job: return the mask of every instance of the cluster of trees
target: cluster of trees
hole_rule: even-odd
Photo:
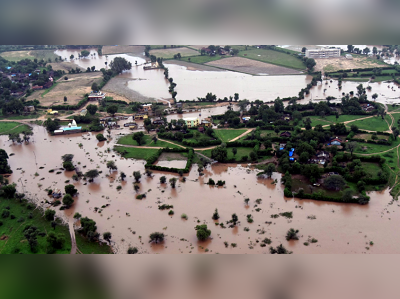
[[[12,171],[8,163],[8,159],[9,157],[7,153],[4,149],[0,149],[0,174],[7,174],[12,173]],[[0,183],[2,183],[1,181]]]

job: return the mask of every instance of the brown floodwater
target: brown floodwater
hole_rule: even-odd
[[[158,166],[174,168],[183,169],[186,167],[187,161],[185,160],[172,160],[168,161],[158,161],[154,164]]]
[[[113,247],[116,253],[126,253],[128,246],[135,246],[144,253],[268,253],[268,247],[260,247],[260,241],[267,237],[271,239],[274,247],[281,243],[295,253],[400,253],[400,241],[394,228],[400,225],[400,218],[397,201],[393,203],[388,190],[370,193],[371,200],[369,205],[364,206],[284,198],[279,172],[274,174],[271,180],[256,177],[257,171],[245,165],[225,164],[214,164],[207,166],[203,176],[199,176],[196,165],[192,166],[183,183],[177,174],[154,171],[152,178],[145,176],[144,161],[120,158],[112,149],[118,133],[129,130],[113,130],[111,142],[98,143],[94,134],[88,133],[63,136],[49,136],[43,127],[35,126],[31,144],[13,145],[6,136],[0,136],[0,146],[12,155],[9,162],[14,172],[10,177],[10,182],[16,182],[19,190],[40,204],[48,198],[46,188],[59,188],[63,190],[68,180],[75,185],[79,192],[72,207],[65,211],[56,210],[58,216],[69,222],[73,221],[72,215],[76,212],[95,220],[100,234],[109,230],[112,234]],[[84,172],[93,168],[103,172],[92,184],[84,181],[73,182],[72,177],[73,172],[57,170],[62,167],[61,155],[74,154],[74,164]],[[217,227],[211,217],[217,207],[220,217],[219,222],[227,222],[233,213],[237,214],[241,223],[234,229]],[[211,239],[205,242],[197,242],[195,225],[206,223],[212,232]],[[133,171],[140,171],[142,175],[139,193],[146,193],[147,197],[141,200],[135,199]],[[166,237],[163,243],[155,245],[148,244],[148,235],[155,231],[165,232]],[[289,228],[300,229],[300,241],[285,241],[285,234]],[[173,177],[180,179],[174,190],[167,184],[159,184],[159,178],[164,175],[169,179]],[[205,184],[209,178],[226,181],[225,187],[213,187]],[[157,206],[163,203],[173,205],[174,215],[169,217],[168,210],[160,211]],[[271,214],[277,214],[288,211],[293,212],[293,220],[282,217],[271,218]],[[111,172],[105,167],[108,160],[114,160],[119,170]],[[319,241],[308,246],[303,245],[311,236]],[[128,175],[123,183],[118,177],[121,171]],[[246,220],[248,213],[253,216],[254,222],[249,224]],[[109,206],[96,213],[95,209],[107,204]],[[184,213],[189,217],[186,221],[179,216]],[[244,203],[245,197],[250,199],[249,206]],[[263,199],[259,205],[254,201],[259,198]],[[307,219],[315,214],[316,220]],[[237,243],[237,248],[232,247],[230,243]],[[227,249],[224,244],[225,240],[229,245]],[[52,169],[56,169],[52,174],[48,171]],[[367,245],[371,241],[375,243],[371,246]],[[117,186],[123,187],[118,192]]]
[[[191,70],[184,66],[167,63],[164,64],[168,67],[170,76],[177,84],[176,91],[178,91],[177,100],[191,100],[203,97],[210,91],[220,98],[232,96],[238,92],[241,99],[272,101],[278,97],[283,98],[298,95],[299,91],[311,82],[312,77],[308,75],[274,76],[256,76],[230,71],[207,71]],[[168,90],[169,82],[164,78],[163,70],[150,70],[144,71],[142,65],[145,61],[144,57],[136,57],[126,54],[104,55],[100,57],[96,54],[94,58],[76,59],[72,61],[83,68],[94,66],[98,69],[105,67],[105,62],[110,63],[114,57],[124,57],[133,64],[132,69],[121,74],[118,78],[127,78],[126,84],[129,88],[149,98],[171,98]],[[333,79],[332,83],[325,84],[325,81],[312,88],[309,95],[299,103],[324,99],[328,96],[333,96],[340,99],[343,92],[347,93],[351,91],[357,92],[356,86],[361,83],[344,81],[340,90],[337,85],[337,81]],[[366,93],[370,96],[374,93],[378,93],[378,101],[384,103],[398,103],[400,95],[398,84],[392,83],[371,83],[363,82],[365,86],[370,85],[372,90]],[[71,50],[56,50],[56,54],[68,59],[71,54],[77,56],[79,51]],[[90,53],[97,53],[93,48]],[[138,66],[134,65],[137,60]]]

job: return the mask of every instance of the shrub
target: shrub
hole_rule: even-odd
[[[71,206],[72,205],[74,201],[71,195],[67,194],[63,197],[63,203],[67,208]]]
[[[215,213],[214,211],[212,218],[214,220],[218,220],[220,217],[217,209],[215,209]]]
[[[211,178],[209,178],[208,185],[215,185],[215,181]]]
[[[96,135],[96,139],[100,142],[103,141],[107,140],[106,139],[103,134],[100,133]]]
[[[299,231],[300,230],[296,230],[292,228],[290,229],[289,229],[286,235],[286,239],[287,241],[292,240],[297,240],[300,238],[297,235],[297,234]]]
[[[197,232],[196,235],[199,241],[203,241],[207,239],[211,234],[211,230],[208,229],[206,224],[202,224],[204,225],[197,225],[195,228]]]
[[[151,233],[149,237],[150,239],[149,243],[154,242],[156,243],[161,242],[163,241],[165,237],[163,233],[157,232],[153,232],[155,233]]]
[[[171,216],[174,215],[174,211],[172,210],[170,210],[168,214],[169,215]]]
[[[66,194],[68,194],[72,196],[73,196],[79,191],[73,186],[75,185],[70,184],[65,186],[65,190]]]
[[[71,171],[75,169],[74,165],[73,164],[71,161],[65,161],[67,162],[63,162],[63,168],[68,171]]]
[[[49,221],[55,220],[54,219],[54,217],[56,213],[54,210],[48,209],[45,212],[45,219]]]
[[[8,210],[4,209],[3,208],[1,216],[2,218],[6,218],[9,217],[10,213]]]
[[[138,253],[138,249],[135,247],[129,247],[128,251],[126,252],[129,254],[137,254]]]
[[[188,218],[188,217],[184,212],[181,216],[181,218],[187,220]]]

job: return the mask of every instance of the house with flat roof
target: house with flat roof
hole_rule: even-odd
[[[340,57],[341,49],[337,48],[332,49],[324,48],[322,49],[307,49],[305,55],[308,58],[335,58]]]
[[[103,93],[100,91],[98,92],[91,92],[88,97],[88,99],[92,101],[95,100],[101,100],[105,98],[106,94],[107,93]]]
[[[184,121],[188,128],[195,127],[197,127],[199,124],[199,119],[197,117],[193,117],[191,118],[183,118]]]

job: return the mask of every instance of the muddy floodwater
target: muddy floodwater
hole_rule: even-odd
[[[128,246],[136,246],[143,253],[268,253],[268,246],[260,247],[261,240],[271,238],[273,247],[282,244],[295,253],[400,253],[400,240],[396,229],[400,224],[400,212],[398,203],[392,201],[388,190],[370,193],[371,199],[369,205],[343,204],[284,198],[279,172],[274,174],[271,180],[257,177],[258,171],[251,168],[246,164],[215,164],[207,166],[203,176],[199,176],[196,164],[185,177],[186,183],[176,174],[153,171],[153,177],[147,177],[144,173],[144,161],[120,158],[112,149],[118,133],[129,133],[127,129],[112,131],[112,139],[109,143],[96,141],[95,132],[62,136],[49,136],[44,127],[34,126],[31,144],[14,144],[5,136],[0,136],[0,145],[10,156],[9,162],[14,172],[9,179],[17,184],[18,192],[25,192],[28,197],[45,206],[44,200],[50,200],[45,189],[63,189],[68,182],[74,184],[79,192],[72,207],[64,212],[55,207],[57,214],[67,222],[72,222],[75,211],[96,220],[99,233],[112,232],[112,244],[116,253],[126,253]],[[65,154],[74,154],[73,163],[82,171],[97,169],[102,172],[91,184],[84,181],[74,182],[71,176],[76,172],[59,170],[62,166],[61,156]],[[237,213],[240,223],[236,228],[223,228],[215,224],[211,217],[216,207],[221,218],[217,221],[226,223],[233,213]],[[204,222],[212,232],[207,242],[197,242],[195,226]],[[138,201],[133,186],[133,171],[140,171],[142,175],[139,193],[146,193],[146,198]],[[164,243],[154,245],[148,243],[150,232],[161,231],[166,235]],[[300,229],[300,241],[285,241],[285,234],[289,228]],[[169,184],[160,184],[160,176],[179,179],[176,188],[172,189]],[[226,181],[225,187],[213,187],[206,184],[209,178]],[[158,210],[159,203],[173,205],[174,216],[168,216],[168,210]],[[287,219],[282,216],[273,219],[270,215],[293,211],[293,219]],[[119,170],[111,172],[105,167],[108,160],[114,160]],[[319,242],[306,246],[302,244],[310,238],[315,238]],[[118,179],[121,170],[127,174],[125,181]],[[249,213],[255,221],[249,224],[246,219]],[[180,218],[183,213],[189,216],[187,220]],[[245,197],[250,199],[248,207],[244,201]],[[258,198],[262,200],[260,204],[255,203]],[[96,206],[101,211],[95,212]],[[375,245],[369,246],[371,240]],[[117,186],[123,187],[118,191]]]
[[[238,92],[241,99],[271,101],[278,97],[283,98],[298,95],[299,91],[311,82],[312,77],[308,75],[270,76],[254,76],[246,74],[218,69],[205,71],[197,70],[165,61],[165,65],[169,70],[169,74],[177,85],[177,100],[191,100],[203,97],[210,91],[220,98],[232,96]],[[106,67],[105,62],[109,63],[116,57],[123,57],[132,63],[132,69],[121,74],[117,77],[126,79],[126,86],[132,90],[148,98],[163,99],[172,97],[168,91],[169,82],[164,78],[163,70],[143,70],[143,65],[146,61],[144,55],[139,57],[126,54],[119,54],[98,56],[96,50],[92,48],[91,53],[96,55],[92,57],[72,60],[78,65],[84,68],[94,66],[98,69]],[[343,92],[347,93],[351,91],[357,92],[356,86],[362,83],[366,86],[370,85],[372,89],[368,94],[378,93],[378,101],[384,103],[400,103],[400,93],[398,85],[394,83],[387,83],[383,82],[375,83],[343,81],[342,87],[339,91],[337,80],[327,83],[320,81],[300,103],[324,99],[328,96],[333,96],[340,99]],[[71,54],[77,57],[79,50],[56,50],[56,54],[69,60]]]

